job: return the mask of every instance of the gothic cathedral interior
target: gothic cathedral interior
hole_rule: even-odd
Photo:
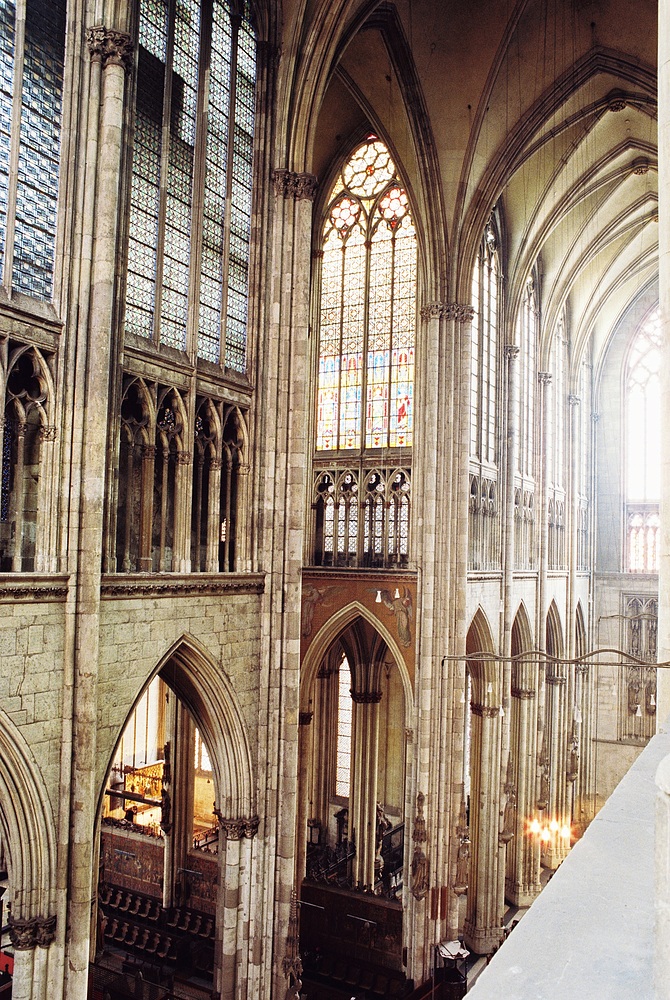
[[[658,19],[664,0],[0,0],[0,986],[18,1000],[392,998],[433,996],[439,942],[455,942],[471,968],[500,948],[657,729],[661,537],[663,292],[659,278]],[[457,983],[444,980],[442,997],[462,996]]]

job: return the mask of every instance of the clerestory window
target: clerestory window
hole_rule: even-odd
[[[417,241],[407,196],[387,147],[375,136],[369,136],[345,163],[330,193],[321,232],[318,371],[316,400],[315,459],[311,560],[316,565],[407,567],[409,554],[411,455],[414,426],[414,363],[416,316]]]
[[[179,350],[193,352],[200,358],[243,374],[247,368],[246,341],[255,84],[255,37],[247,12],[240,13],[223,0],[214,0],[213,4],[198,0],[143,0],[140,6],[138,67],[129,233],[125,323],[126,331]]]
[[[59,176],[66,4],[64,0],[19,0],[0,4],[0,262],[3,288],[8,292],[18,291],[46,301],[53,298],[54,267]]]

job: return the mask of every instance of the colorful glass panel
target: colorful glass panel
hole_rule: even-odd
[[[385,145],[372,136],[348,161],[332,191],[329,214],[324,227],[316,438],[316,450],[347,450],[364,448],[411,447],[417,267],[416,235],[411,220],[407,193],[395,180],[395,166]]]

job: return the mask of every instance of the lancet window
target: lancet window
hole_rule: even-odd
[[[0,7],[0,259],[3,286],[7,292],[18,291],[49,302],[53,295],[54,266],[59,175],[66,2],[61,0],[20,0],[16,3],[6,3]]]
[[[330,192],[321,233],[320,267],[319,338],[315,438],[315,471],[311,561],[317,565],[406,567],[409,557],[410,467],[414,417],[413,402],[417,261],[417,243],[408,198],[388,149],[376,136],[370,136],[347,160]],[[393,450],[402,460],[380,465],[377,456]]]
[[[179,350],[193,352],[202,359],[241,373],[246,371],[246,340],[255,87],[255,36],[246,10],[239,12],[223,0],[180,0],[174,5],[165,0],[145,0],[140,4],[138,74],[131,193],[125,321],[126,331]]]
[[[537,364],[537,305],[534,280],[532,274],[526,283],[519,316],[517,322],[517,342],[520,348],[519,436],[518,469],[522,476],[530,477],[534,474],[533,464],[535,441],[535,395]]]
[[[207,397],[197,397],[195,419],[189,420],[186,400],[177,389],[127,376],[121,410],[120,468],[116,528],[116,566],[118,572],[228,572],[238,567],[240,507],[245,495],[239,483],[246,480],[245,420],[238,408]],[[188,530],[188,511],[192,520]]]
[[[472,327],[471,390],[471,419],[470,456],[492,465],[497,461],[496,423],[498,400],[499,345],[498,340],[500,286],[498,242],[494,223],[492,219],[487,226],[474,266],[472,285],[472,301],[474,312]]]
[[[628,355],[624,376],[626,444],[625,462],[627,541],[626,568],[631,572],[658,573],[660,474],[660,375],[661,341],[660,313],[657,307],[642,325],[634,339]]]
[[[339,797],[348,799],[350,794],[351,774],[352,713],[352,702],[351,693],[352,683],[350,667],[346,657],[343,658],[339,668],[338,679],[337,736],[335,794]]]
[[[0,384],[4,403],[0,425],[0,453],[2,457],[2,475],[0,495],[0,570],[5,571],[46,571],[52,566],[49,550],[49,522],[48,499],[50,483],[49,469],[56,435],[52,411],[54,399],[52,377],[47,358],[36,348],[6,340],[0,349]]]

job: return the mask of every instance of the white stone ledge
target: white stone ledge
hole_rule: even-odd
[[[487,966],[468,995],[475,1000],[549,1000],[577,997],[581,1000],[650,1000],[654,995],[654,820],[656,792],[655,774],[663,758],[670,753],[670,734],[666,726],[646,747],[532,907]],[[670,940],[664,950],[670,951]]]

